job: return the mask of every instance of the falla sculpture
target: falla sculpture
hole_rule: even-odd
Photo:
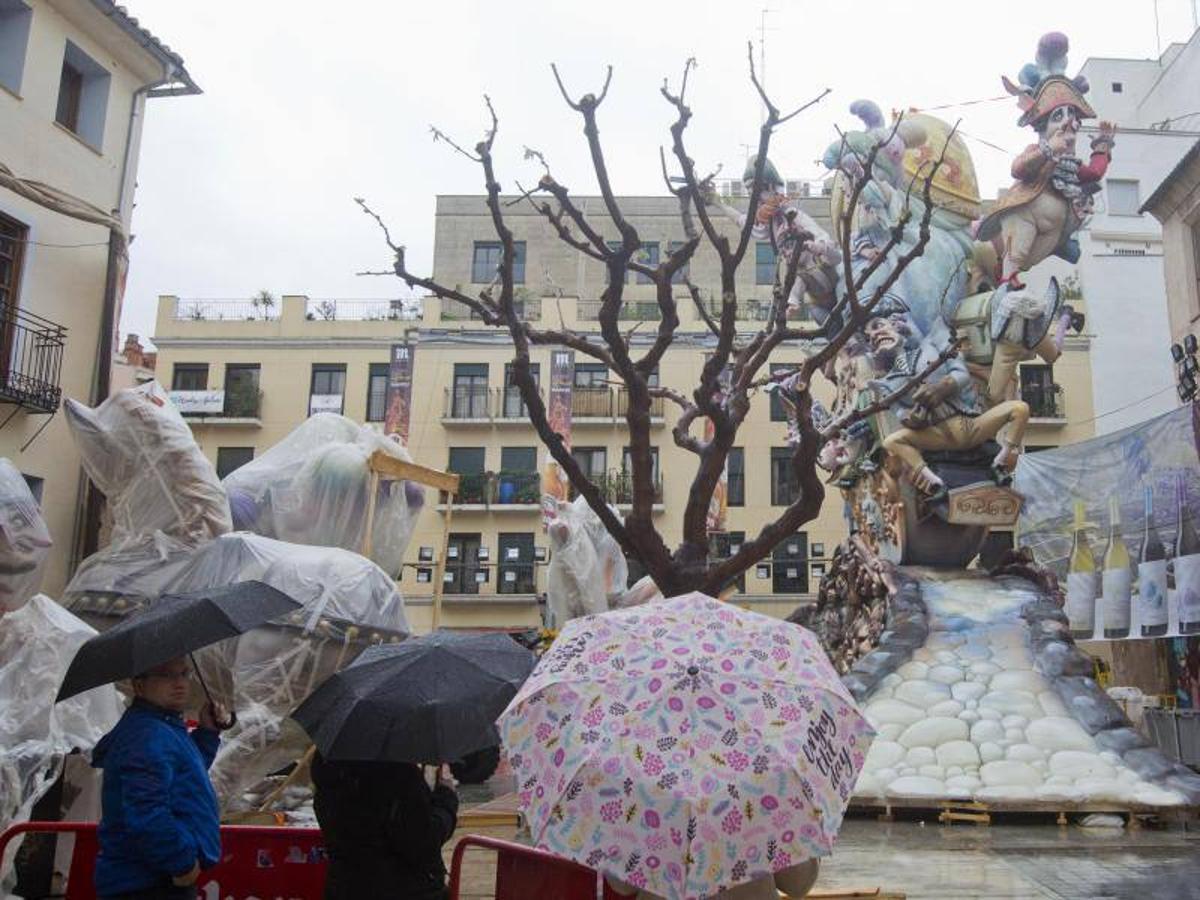
[[[846,493],[853,527],[875,552],[892,561],[962,566],[977,552],[989,527],[1012,525],[1020,510],[1021,498],[1008,488],[1031,412],[1027,404],[1013,397],[1017,364],[1036,357],[1052,363],[1061,352],[1068,328],[1083,329],[1083,317],[1064,303],[1055,278],[1043,294],[1026,289],[1024,274],[1053,254],[1073,262],[1080,256],[1076,234],[1091,212],[1093,197],[1112,157],[1114,127],[1102,121],[1085,163],[1076,156],[1079,125],[1096,114],[1086,100],[1086,79],[1066,77],[1067,36],[1052,32],[1039,40],[1035,61],[1021,69],[1016,81],[1002,80],[1037,139],[1012,162],[1013,187],[984,215],[973,162],[962,137],[948,123],[923,113],[899,115],[887,125],[876,103],[859,99],[849,109],[864,125],[829,145],[821,160],[835,177],[830,208],[838,245],[847,228],[853,259],[847,273],[869,291],[886,282],[903,254],[918,243],[926,199],[920,187],[934,160],[942,160],[927,193],[933,208],[923,253],[903,268],[872,316],[826,370],[838,387],[828,422],[886,398],[915,374],[925,372],[921,385],[888,403],[852,433],[829,435],[818,462]],[[804,299],[812,318],[821,323],[845,296],[847,272],[840,271],[831,292],[807,290]],[[788,408],[796,409],[801,386],[784,382],[777,387]],[[831,239],[819,232],[811,257],[817,261]],[[844,216],[847,198],[857,187],[859,194],[853,218]],[[863,164],[874,147],[873,165]],[[786,199],[771,208],[787,209]]]

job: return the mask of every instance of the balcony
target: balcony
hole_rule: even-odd
[[[592,479],[601,492],[606,502],[625,512],[632,508],[633,496],[633,480],[631,471],[614,469]],[[661,474],[655,474],[654,487],[653,511],[657,513],[664,511],[663,498],[663,487]],[[573,486],[570,491],[571,500],[578,495]]]
[[[439,316],[441,321],[480,321],[480,316],[469,307],[458,301],[442,297]],[[532,322],[541,320],[542,302],[541,297],[526,297],[518,296],[513,299],[519,320]]]
[[[571,397],[572,424],[586,424],[589,420],[593,422],[601,421],[605,424],[611,424],[614,412],[614,401],[612,389],[606,386],[577,386],[573,387]]]
[[[270,321],[278,318],[277,303],[272,297],[266,300],[256,298],[247,300],[227,299],[180,299],[176,301],[174,319],[178,321]]]
[[[62,393],[60,379],[67,328],[26,311],[0,303],[0,403],[12,404],[38,414],[52,414],[59,408]]]
[[[509,512],[527,512],[540,510],[541,496],[541,478],[537,471],[500,470],[500,472],[460,473],[460,483],[459,492],[455,499],[456,507],[469,507],[474,511]],[[441,494],[440,508],[444,508],[447,495]]]
[[[1022,384],[1021,399],[1030,406],[1031,424],[1066,425],[1065,401],[1063,387],[1057,384]]]
[[[662,313],[657,301],[640,301],[626,300],[622,305],[618,313],[618,320],[631,321],[661,321]],[[577,305],[577,316],[580,321],[598,321],[602,302],[598,300],[578,300]]]
[[[239,388],[231,390],[171,390],[168,396],[184,418],[193,428],[202,426],[221,427],[261,427],[261,411],[262,391],[250,388]]]
[[[664,398],[660,396],[652,396],[650,400],[650,416],[652,425],[662,425],[665,420],[664,414],[665,402]],[[619,387],[617,391],[617,410],[616,415],[621,418],[625,417],[628,407],[629,393],[626,387]]]
[[[444,408],[442,418],[443,424],[490,424],[492,420],[491,409],[491,390],[485,385],[459,385],[445,389]]]

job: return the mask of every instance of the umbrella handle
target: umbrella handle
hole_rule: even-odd
[[[215,714],[215,703],[195,658],[193,652],[189,652],[189,657],[192,663],[193,669],[199,681],[207,700],[211,711]],[[216,723],[219,731],[229,730],[237,724],[237,719],[236,710],[231,709],[229,712],[229,718],[227,722],[221,723]]]

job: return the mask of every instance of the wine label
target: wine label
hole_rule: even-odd
[[[1165,625],[1168,621],[1167,590],[1167,560],[1155,560],[1140,563],[1138,567],[1138,582],[1139,590],[1137,603],[1140,624],[1144,626]]]
[[[1064,610],[1069,620],[1071,630],[1075,632],[1085,631],[1089,633],[1093,631],[1095,612],[1095,600],[1099,592],[1100,576],[1099,572],[1069,572],[1067,576],[1067,596]]]
[[[1128,566],[1117,569],[1105,569],[1102,576],[1102,601],[1101,606],[1104,629],[1129,631],[1130,625],[1131,587],[1132,578]]]
[[[1200,554],[1190,554],[1176,558],[1174,562],[1175,576],[1175,598],[1178,605],[1180,623],[1200,622]]]

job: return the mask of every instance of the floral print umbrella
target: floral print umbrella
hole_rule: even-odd
[[[830,852],[873,733],[814,637],[799,626],[743,610],[698,592],[642,606],[576,619],[568,623],[497,723],[518,779],[519,799],[536,844],[671,900],[693,900]]]

